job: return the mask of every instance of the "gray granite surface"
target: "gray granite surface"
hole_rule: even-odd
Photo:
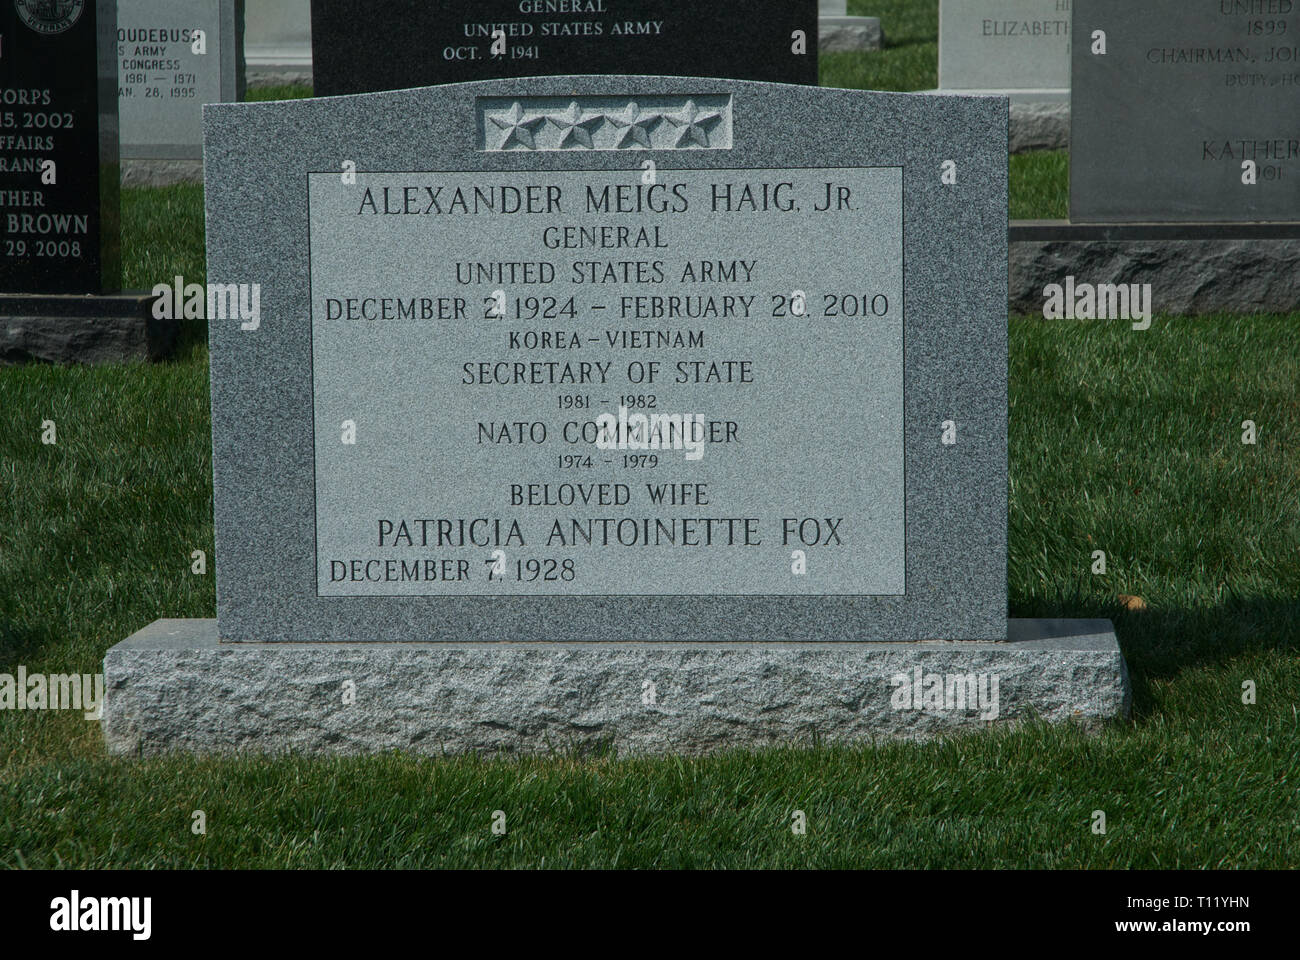
[[[1131,700],[1128,675],[1109,620],[1010,620],[1007,643],[547,644],[524,643],[220,644],[214,620],[159,620],[112,648],[105,659],[104,733],[110,752],[145,756],[164,752],[365,753],[397,749],[433,755],[469,752],[536,753],[610,745],[621,754],[696,754],[770,746],[928,738],[1038,718],[1096,729],[1106,720],[1128,716]]]
[[[1273,313],[1300,310],[1300,239],[1209,238],[1205,239],[1069,239],[1068,227],[1062,238],[1012,240],[1009,256],[1009,302],[1012,310],[1039,314],[1044,304],[1044,288],[1050,284],[1062,284],[1068,275],[1093,284],[1151,284],[1151,305],[1155,312],[1178,315]]]
[[[433,640],[836,642],[931,639],[998,640],[1006,635],[1006,101],[846,91],[699,78],[555,77],[496,81],[305,101],[207,106],[205,164],[209,282],[260,284],[262,324],[248,332],[236,321],[210,321],[218,616],[223,637],[242,642]],[[521,596],[321,597],[317,586],[315,468],[307,193],[310,172],[334,173],[353,160],[363,181],[366,171],[481,171],[488,179],[543,179],[548,171],[637,171],[648,156],[667,171],[802,170],[819,167],[896,168],[902,172],[905,591],[903,596],[656,596],[653,566],[625,596]],[[725,98],[732,140],[722,150],[683,136],[680,149],[593,149],[572,138],[565,149],[484,149],[480,104],[516,98],[527,108],[559,98]],[[778,378],[769,382],[805,409],[816,409],[816,396]],[[858,472],[862,461],[845,449],[826,468]],[[941,445],[943,423],[957,423],[958,443]],[[793,244],[816,244],[818,235],[794,233]],[[836,348],[852,354],[861,348],[850,338]],[[358,489],[354,507],[364,513],[368,497]],[[798,330],[788,334],[791,352],[800,349]],[[941,180],[948,160],[956,183]],[[520,477],[516,463],[500,477]]]
[[[868,52],[880,50],[885,42],[880,19],[876,17],[849,17],[845,16],[831,17],[823,15],[819,21],[819,52],[824,53],[847,52]]]

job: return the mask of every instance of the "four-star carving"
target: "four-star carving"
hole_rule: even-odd
[[[607,119],[623,133],[616,143],[616,149],[624,149],[634,144],[647,149],[651,147],[650,133],[664,120],[662,113],[644,113],[634,100],[620,113],[609,115]]]
[[[489,116],[490,121],[506,133],[498,149],[509,149],[515,142],[527,149],[536,149],[534,134],[536,128],[545,122],[546,117],[525,117],[522,105],[516,100],[509,112],[502,116]]]
[[[549,115],[545,118],[561,130],[559,145],[562,149],[576,143],[589,149],[595,149],[591,133],[606,121],[604,115],[599,114],[584,118],[582,110],[576,101],[572,101],[567,110],[562,113]]]
[[[682,132],[675,145],[678,149],[690,142],[706,148],[709,144],[708,133],[722,121],[722,115],[719,111],[701,112],[693,100],[688,100],[680,113],[676,115],[665,114],[664,119],[675,126],[681,128]]]
[[[688,99],[679,111],[645,110],[634,100],[619,110],[585,109],[574,99],[564,111],[528,114],[519,100],[512,102],[509,109],[487,114],[487,120],[501,135],[493,149],[504,150],[518,149],[533,150],[541,149],[537,142],[543,128],[549,125],[558,132],[558,141],[547,139],[562,149],[598,149],[594,137],[605,124],[612,128],[615,137],[613,149],[654,149],[654,133],[665,121],[678,131],[672,148],[709,148],[711,135],[723,123],[724,111],[700,108],[693,99]]]

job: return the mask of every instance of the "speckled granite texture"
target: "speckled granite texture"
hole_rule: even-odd
[[[249,334],[236,322],[210,322],[217,611],[222,637],[236,642],[531,641],[596,642],[827,642],[1005,639],[1007,492],[1006,416],[1007,100],[892,94],[701,78],[571,76],[478,82],[336,98],[205,106],[205,167],[209,282],[261,284],[261,327]],[[635,170],[648,155],[665,169],[885,166],[903,169],[906,596],[766,597],[319,597],[316,588],[311,324],[309,294],[307,171],[338,171],[344,159],[363,171]],[[485,97],[721,96],[731,101],[732,141],[728,149],[486,151],[478,150],[477,103]],[[944,422],[957,423],[958,444],[940,443]],[[791,243],[815,243],[816,236],[791,236]]]
[[[102,729],[113,753],[149,755],[163,752],[362,753],[399,749],[428,754],[479,752],[544,753],[552,750],[611,745],[621,754],[701,754],[725,749],[889,739],[922,739],[1038,717],[1094,729],[1107,719],[1129,714],[1129,677],[1109,620],[1013,620],[1005,643],[652,645],[636,644],[219,644],[214,620],[159,620],[110,650],[105,661],[106,696]],[[910,693],[941,677],[945,684],[957,676],[976,679],[980,707],[959,709],[956,700],[916,709]],[[355,685],[355,703],[344,703],[349,680]]]

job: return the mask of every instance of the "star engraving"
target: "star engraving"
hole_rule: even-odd
[[[663,118],[682,131],[674,147],[679,148],[689,144],[694,144],[704,148],[709,146],[708,135],[722,120],[722,115],[719,111],[701,112],[693,100],[688,100],[679,115],[665,114]]]
[[[652,112],[643,113],[636,102],[632,100],[622,112],[609,114],[606,118],[623,133],[616,143],[616,149],[624,149],[634,145],[649,149],[651,145],[651,132],[664,121],[662,113]]]
[[[561,150],[574,144],[590,149],[595,149],[591,133],[606,121],[604,115],[595,115],[584,119],[582,110],[576,101],[571,101],[567,110],[559,114],[548,115],[547,119],[561,131],[559,146]]]
[[[534,135],[536,129],[546,121],[544,117],[526,117],[521,104],[515,100],[509,112],[501,116],[490,116],[489,121],[505,133],[498,149],[505,150],[516,144],[525,149],[536,150]]]

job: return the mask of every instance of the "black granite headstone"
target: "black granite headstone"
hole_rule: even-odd
[[[817,81],[818,0],[698,0],[692,3],[643,0],[395,0],[378,4],[368,0],[311,0],[314,89],[317,96],[349,94],[485,79],[576,74],[617,74],[699,76],[815,85]],[[806,48],[799,52],[795,32],[800,30]]]
[[[1300,222],[1300,0],[1075,0],[1073,29],[1070,184],[1072,221],[1086,223]]]
[[[116,292],[120,286],[117,73],[114,56],[116,13],[114,0],[0,0],[0,293],[37,294],[94,294]]]

